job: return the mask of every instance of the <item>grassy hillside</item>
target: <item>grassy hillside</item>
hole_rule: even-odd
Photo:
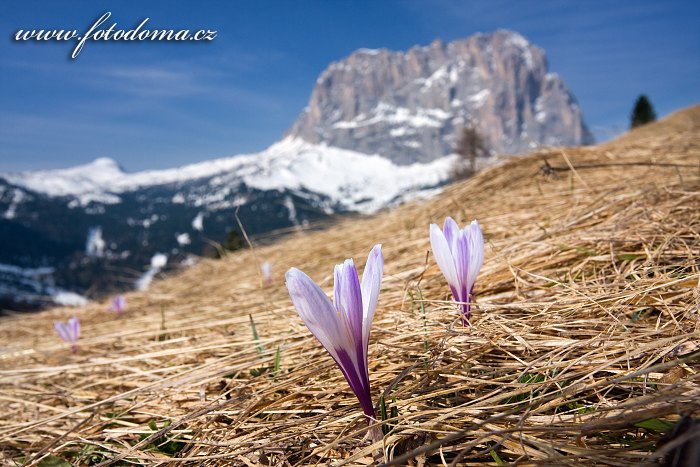
[[[38,465],[63,458],[77,465],[360,465],[388,462],[392,465],[464,465],[487,462],[558,465],[636,465],[665,455],[688,439],[671,427],[684,415],[700,417],[700,109],[700,105],[636,130],[610,143],[588,148],[545,150],[507,163],[447,189],[436,198],[366,218],[342,220],[327,230],[292,235],[269,245],[231,255],[222,261],[207,260],[175,277],[155,283],[148,292],[128,294],[128,310],[121,319],[105,311],[107,304],[95,304],[79,310],[61,309],[0,319],[0,459]],[[363,413],[337,367],[304,326],[291,305],[284,284],[284,271],[295,265],[331,293],[333,265],[353,256],[360,270],[372,245],[382,243],[387,263],[368,351],[373,400],[395,398],[399,416],[392,431],[377,442],[370,441]],[[477,218],[486,238],[486,259],[475,289],[474,326],[465,329],[429,247],[428,226],[450,215],[462,224]],[[56,337],[51,322],[74,314],[81,319],[83,335],[77,355]],[[264,288],[258,265],[264,261],[273,263],[274,284]],[[253,339],[252,319],[260,339]]]

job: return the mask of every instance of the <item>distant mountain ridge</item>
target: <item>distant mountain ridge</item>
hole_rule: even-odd
[[[397,166],[386,158],[318,144],[311,144],[301,139],[288,137],[261,152],[211,160],[170,169],[145,171],[132,173],[124,172],[116,161],[103,157],[86,164],[65,169],[45,170],[14,173],[0,173],[0,178],[15,186],[54,198],[65,198],[69,208],[88,206],[92,203],[106,205],[120,203],[122,194],[157,186],[172,186],[174,203],[218,209],[245,204],[245,200],[235,196],[236,188],[242,184],[260,190],[281,192],[288,190],[302,194],[316,203],[317,207],[327,213],[350,211],[368,213],[409,199],[421,191],[434,188],[444,182],[451,162],[450,158],[404,166]],[[178,190],[181,185],[190,188]]]
[[[338,212],[370,212],[414,198],[428,196],[445,181],[452,158],[445,158],[426,164],[399,166],[384,158],[306,142],[300,139],[287,138],[259,153],[208,161],[173,169],[126,173],[113,160],[102,158],[77,167],[0,175],[0,307],[24,308],[55,303],[83,303],[82,298],[67,294],[72,291],[93,296],[133,287],[149,269],[153,258],[165,256],[170,269],[191,263],[196,256],[214,254],[214,243],[224,243],[230,230],[238,230],[235,219],[236,212],[249,234],[259,234],[286,227],[301,227],[310,222],[326,219]]]
[[[342,60],[331,64],[317,79],[309,103],[287,134],[309,141],[386,157],[399,164],[431,161],[452,153],[457,132],[466,125],[475,125],[497,154],[525,153],[535,145],[573,146],[593,143],[593,138],[583,120],[582,112],[573,95],[557,75],[549,72],[545,53],[514,31],[500,30],[490,34],[478,34],[446,44],[439,39],[424,47],[416,46],[405,52],[361,49]]]

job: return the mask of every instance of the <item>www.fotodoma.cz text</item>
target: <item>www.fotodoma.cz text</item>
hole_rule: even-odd
[[[194,31],[187,29],[174,30],[170,29],[156,29],[150,30],[145,28],[150,18],[143,19],[135,28],[127,30],[117,28],[117,23],[113,22],[108,28],[101,27],[110,17],[112,12],[106,12],[95,21],[85,33],[81,34],[76,30],[56,29],[25,30],[19,29],[14,36],[15,41],[33,41],[43,42],[50,41],[77,42],[70,56],[72,60],[77,58],[87,41],[211,41],[217,36],[217,31],[202,29]]]

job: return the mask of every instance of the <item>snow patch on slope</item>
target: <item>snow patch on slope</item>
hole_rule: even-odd
[[[3,173],[1,176],[11,183],[35,191],[47,194],[51,196],[69,196],[93,193],[106,194],[105,188],[113,184],[125,175],[116,162],[108,158],[99,158],[90,163],[65,169],[35,171],[16,173]]]
[[[18,205],[29,198],[24,192],[18,189],[14,189],[12,195],[12,199],[7,209],[3,215],[4,219],[14,219]]]
[[[61,306],[80,307],[87,305],[89,302],[86,298],[76,293],[62,290],[58,290],[52,297],[54,303]]]
[[[193,220],[191,224],[193,229],[197,230],[198,231],[203,231],[203,216],[204,216],[203,212],[199,212],[195,218]]]
[[[136,290],[144,291],[148,289],[154,277],[158,273],[166,266],[168,258],[165,254],[160,253],[156,253],[151,259],[150,268],[136,281],[135,286]]]
[[[368,155],[347,150],[320,145],[312,145],[300,139],[287,138],[269,148],[261,158],[261,164],[255,170],[245,171],[243,179],[247,185],[263,190],[286,188],[301,194],[308,191],[328,197],[343,209],[366,213],[370,213],[413,197],[423,189],[437,186],[445,180],[454,159],[451,155],[426,164],[418,163],[406,166],[398,166],[378,155]]]
[[[176,240],[180,246],[185,246],[190,244],[191,243],[191,239],[189,234],[187,233],[184,233],[180,234],[176,234]]]
[[[50,267],[26,268],[14,265],[0,263],[0,297],[8,296],[21,302],[34,305],[43,304],[78,307],[86,305],[90,301],[78,294],[56,287],[54,277],[55,268]]]
[[[99,227],[90,228],[87,236],[85,252],[87,256],[94,257],[103,257],[106,243],[103,238],[102,233],[102,229],[98,226]]]

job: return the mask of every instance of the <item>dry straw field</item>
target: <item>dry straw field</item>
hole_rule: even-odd
[[[700,396],[700,107],[693,107],[596,147],[546,150],[515,159],[448,188],[437,197],[365,218],[346,218],[323,230],[292,233],[269,244],[231,254],[222,260],[207,260],[177,275],[158,281],[146,292],[128,294],[128,311],[121,317],[106,312],[106,303],[0,319],[0,457],[4,465],[293,465],[622,465],[655,464],[662,458],[698,462]],[[388,412],[399,415],[386,424],[383,439],[372,442],[360,407],[335,364],[304,326],[290,303],[284,283],[284,271],[298,266],[330,293],[335,264],[351,256],[361,269],[373,244],[382,243],[387,265],[369,346],[369,367],[373,401],[384,393]],[[484,230],[487,256],[475,289],[474,326],[465,329],[430,250],[428,225],[450,215],[462,225],[476,217]],[[75,313],[82,322],[82,337],[75,355],[55,334],[51,323]],[[258,267],[265,260],[273,264],[274,284],[265,286]]]

